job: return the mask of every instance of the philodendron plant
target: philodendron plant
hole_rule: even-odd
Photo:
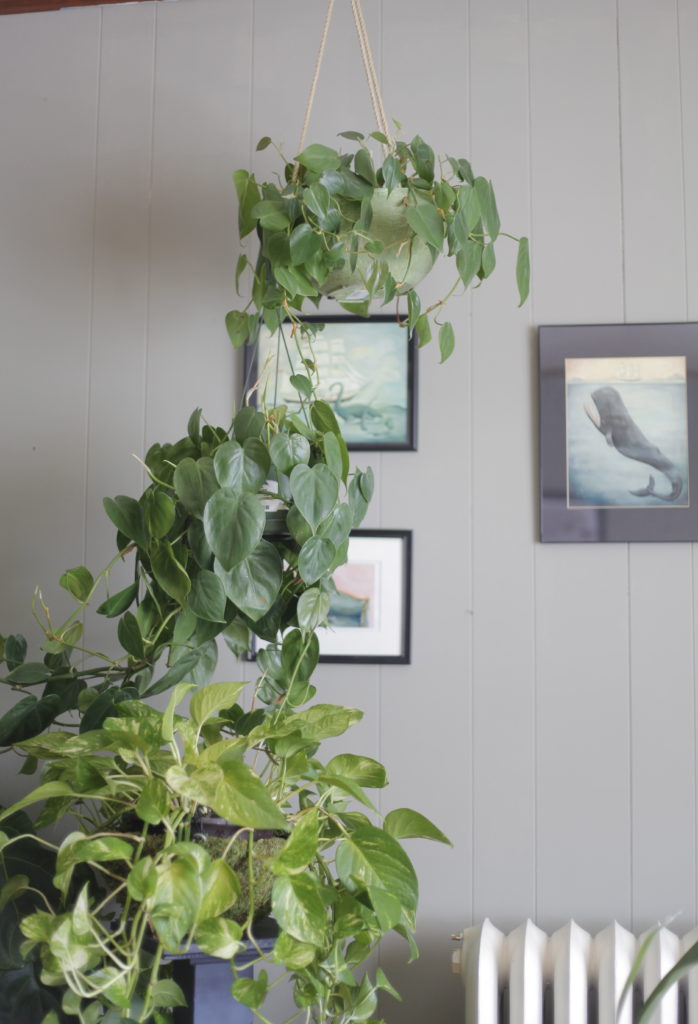
[[[318,629],[327,618],[333,569],[346,559],[349,531],[361,521],[370,497],[371,475],[351,468],[333,412],[322,402],[302,403],[302,415],[243,408],[230,431],[203,426],[195,413],[185,439],[151,448],[145,459],[151,482],[140,498],[106,499],[105,509],[117,529],[118,556],[133,562],[133,583],[113,594],[109,590],[110,568],[95,578],[82,566],[66,572],[60,581],[76,600],[76,612],[58,626],[39,595],[36,608],[45,632],[43,661],[27,661],[23,637],[5,639],[6,681],[21,697],[0,722],[1,741],[24,755],[27,773],[42,767],[39,785],[0,817],[1,909],[18,917],[21,956],[40,979],[46,1024],[64,1016],[84,1024],[164,1021],[184,997],[168,972],[167,953],[186,951],[193,943],[230,963],[247,938],[254,945],[258,878],[272,873],[271,908],[280,931],[269,960],[290,972],[299,1013],[308,1021],[345,1023],[373,1018],[378,990],[394,991],[382,971],[365,971],[365,961],[383,934],[394,929],[413,950],[418,881],[400,840],[411,835],[445,841],[443,834],[422,815],[404,808],[380,817],[366,791],[386,785],[385,768],[375,760],[347,752],[323,759],[321,741],[340,736],[362,716],[359,710],[316,702],[311,676],[319,658]],[[255,682],[211,682],[219,637],[241,653],[255,636],[260,644]],[[100,613],[116,620],[122,655],[100,655],[84,647],[79,616],[96,601]],[[255,979],[232,979],[234,996],[263,1019],[269,980],[262,964]],[[239,827],[236,834],[213,844],[198,823],[202,814],[228,819]],[[74,824],[62,843],[53,844],[41,831],[66,818]],[[252,831],[270,828],[282,842],[260,854]],[[34,848],[44,866],[42,878],[21,869],[18,851],[31,863]],[[166,711],[153,709],[148,698],[173,688]],[[33,827],[25,810],[44,800]],[[241,843],[247,845],[243,856],[244,896],[239,876]]]
[[[367,317],[370,303],[386,304],[406,295],[405,321],[416,332],[421,346],[428,343],[437,329],[442,362],[454,351],[455,335],[452,324],[437,317],[451,293],[489,277],[496,267],[495,242],[503,235],[492,183],[475,173],[464,158],[440,157],[418,135],[409,143],[398,140],[379,165],[375,165],[364,135],[357,132],[341,132],[341,136],[356,143],[356,151],[347,153],[319,144],[308,145],[292,162],[284,158],[279,181],[258,183],[252,173],[242,169],[233,174],[239,200],[239,231],[241,239],[256,231],[260,249],[254,264],[243,254],[238,261],[237,280],[249,267],[253,276],[250,303],[228,314],[227,327],[235,347],[255,337],[260,320],[273,332],[285,319],[300,320],[306,302],[317,304],[324,295],[334,297],[351,313]],[[442,252],[454,260],[454,282],[446,297],[424,308],[416,287]],[[516,276],[521,305],[528,295],[530,270],[527,238],[510,236],[518,245]],[[378,131],[369,136],[387,146],[389,141]],[[265,149],[272,141],[264,137],[256,148]]]

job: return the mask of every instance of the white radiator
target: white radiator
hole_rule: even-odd
[[[482,924],[464,931],[460,948],[454,952],[454,971],[460,974],[465,988],[465,1024],[632,1024],[633,998],[627,997],[619,1016],[617,1010],[620,995],[644,936],[636,937],[615,922],[593,937],[571,920],[550,937],[529,920],[506,936],[486,919]],[[637,998],[646,997],[661,977],[698,938],[698,928],[681,939],[663,927],[652,940],[636,983],[638,987]],[[698,971],[694,971],[667,992],[652,1018],[652,1024],[698,1024]]]

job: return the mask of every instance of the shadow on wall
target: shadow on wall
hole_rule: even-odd
[[[397,937],[390,937],[380,946],[380,964],[388,978],[400,993],[402,1001],[398,1002],[389,995],[382,994],[379,1004],[378,1017],[385,1017],[387,1024],[417,1024],[429,1020],[450,1021],[457,1024],[464,1018],[464,991],[460,976],[453,973],[451,965],[451,955],[457,944],[451,940],[453,920],[440,922],[432,921],[420,928],[417,936],[420,950],[420,957],[411,963],[407,962],[409,954],[407,944]]]

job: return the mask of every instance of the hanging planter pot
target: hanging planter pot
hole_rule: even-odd
[[[303,324],[303,304],[332,296],[349,312],[368,317],[371,306],[382,306],[407,294],[406,323],[424,346],[437,333],[443,361],[454,350],[455,334],[452,324],[435,320],[451,293],[487,279],[496,268],[495,242],[503,235],[494,190],[488,178],[474,175],[470,163],[463,158],[439,157],[421,137],[392,143],[382,163],[375,165],[368,147],[371,137],[382,144],[388,137],[377,131],[368,138],[356,132],[340,133],[358,143],[354,152],[345,153],[320,144],[311,144],[300,152],[295,163],[287,162],[284,169],[285,187],[269,182],[260,183],[245,169],[234,173],[239,202],[239,227],[241,239],[254,231],[260,240],[259,256],[254,263],[243,254],[238,261],[237,279],[249,268],[253,274],[252,301],[246,309],[231,311],[225,319],[232,342],[237,348],[255,337],[260,320],[273,330],[286,319]],[[443,252],[454,270],[454,281],[444,297],[425,309],[416,289]],[[521,305],[529,290],[528,239],[506,235],[517,243],[516,279]],[[272,144],[265,137],[258,148]]]
[[[366,300],[370,293],[369,280],[378,259],[384,264],[396,284],[396,294],[404,294],[420,283],[433,267],[437,254],[411,227],[407,218],[409,194],[406,187],[395,188],[391,193],[386,187],[377,187],[370,198],[371,220],[365,239],[360,241],[355,261],[352,260],[351,243],[347,246],[344,266],[331,272],[318,287],[321,294],[345,302],[360,302]],[[379,251],[372,253],[366,250],[366,241]]]

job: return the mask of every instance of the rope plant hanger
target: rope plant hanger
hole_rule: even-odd
[[[486,280],[496,268],[495,241],[502,235],[517,243],[516,278],[521,306],[529,290],[528,240],[502,232],[492,183],[485,177],[475,175],[468,159],[437,155],[418,134],[409,143],[393,137],[387,120],[360,0],[350,1],[377,130],[368,136],[382,145],[382,163],[376,165],[363,134],[351,130],[337,133],[355,145],[353,153],[307,142],[308,129],[336,0],[328,0],[297,153],[291,161],[276,147],[284,163],[281,183],[259,182],[245,169],[233,174],[238,197],[240,238],[256,231],[260,246],[255,264],[244,253],[238,260],[236,280],[248,269],[252,272],[252,295],[246,307],[230,312],[225,323],[236,348],[257,337],[262,325],[276,335],[291,361],[284,324],[288,324],[297,350],[292,376],[301,407],[317,385],[311,342],[318,325],[307,320],[305,311],[310,303],[317,306],[323,297],[334,298],[350,314],[367,317],[371,307],[388,305],[406,296],[405,324],[423,347],[437,334],[443,362],[455,348],[454,326],[440,317],[450,295]],[[442,298],[424,308],[416,288],[444,250],[454,265],[454,282]],[[258,151],[274,144],[268,136],[258,142]],[[299,333],[307,340],[301,352]]]

